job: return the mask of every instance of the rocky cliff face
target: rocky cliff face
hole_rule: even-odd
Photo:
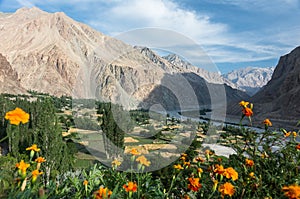
[[[209,103],[206,97],[212,95],[215,86],[201,79],[195,69],[175,65],[162,58],[147,48],[135,48],[120,41],[104,35],[81,23],[74,21],[63,13],[56,13],[52,14],[42,11],[37,8],[23,8],[10,15],[0,15],[0,51],[7,59],[18,76],[19,84],[27,90],[33,90],[58,95],[70,95],[74,97],[96,98],[102,100],[121,104],[126,107],[134,107],[145,106],[149,108],[155,103],[167,104],[169,110],[177,108],[175,101],[181,97],[182,101],[189,106],[196,106],[200,103]],[[236,95],[237,91],[220,84],[215,87],[221,87],[225,90],[229,101],[238,101],[243,93]],[[198,101],[193,101],[187,93],[192,93]],[[168,90],[168,92],[162,92],[161,87]],[[204,87],[212,88],[206,90]],[[188,90],[195,88],[197,90]]]
[[[270,81],[256,94],[250,99],[256,106],[255,111],[258,117],[262,119],[266,117],[291,124],[291,125],[295,125],[300,118],[300,103],[299,99],[300,93],[300,47],[298,47],[286,55],[281,57],[277,65]]]
[[[270,80],[273,73],[274,69],[273,67],[264,68],[252,67],[248,67],[246,68],[238,69],[223,75],[222,76],[229,81],[230,81],[234,84],[235,84],[238,89],[246,91],[248,94],[252,96],[262,88]]]
[[[13,70],[10,64],[2,54],[0,54],[0,92],[2,93],[6,93],[19,94],[26,93],[26,90],[22,88],[17,74],[16,71]]]

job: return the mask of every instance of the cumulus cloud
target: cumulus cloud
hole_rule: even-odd
[[[106,34],[113,36],[134,29],[152,27],[175,31],[190,38],[203,48],[215,62],[231,62],[254,61],[276,58],[288,50],[299,41],[298,36],[300,31],[294,25],[292,30],[286,28],[292,20],[288,19],[283,27],[274,27],[268,24],[262,29],[236,30],[231,26],[233,22],[227,21],[215,21],[214,16],[196,9],[194,10],[188,9],[174,0],[89,0],[82,1],[78,0],[67,1],[59,0],[44,1],[36,0],[3,0],[1,6],[10,5],[16,7],[24,6],[29,7],[36,6],[47,11],[63,11],[67,12],[66,14],[89,25]],[[283,12],[290,13],[289,9],[295,9],[299,8],[299,0],[275,0],[273,1],[249,0],[242,1],[238,0],[202,0],[211,4],[228,5],[232,5],[237,7],[241,10],[246,10],[248,14],[258,11],[269,17]],[[253,15],[253,20],[258,19]],[[214,13],[215,16],[220,13]],[[288,31],[282,31],[283,29]]]

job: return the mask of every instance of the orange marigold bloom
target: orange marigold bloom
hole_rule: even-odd
[[[270,120],[269,119],[265,119],[263,122],[264,124],[268,126],[272,126],[272,124]]]
[[[184,168],[179,164],[178,164],[173,166],[175,168],[173,169],[181,170]]]
[[[32,182],[35,182],[38,176],[42,174],[43,174],[43,172],[39,172],[36,168],[36,170],[32,171]]]
[[[254,161],[249,159],[246,159],[245,162],[246,166],[252,167],[254,165]]]
[[[191,163],[188,161],[189,162],[184,162],[184,166],[185,165],[188,167],[190,167]]]
[[[296,147],[297,150],[300,150],[300,142]]]
[[[21,160],[20,162],[16,164],[16,167],[20,170],[21,170],[22,173],[26,173],[27,168],[31,167],[30,166],[30,164],[25,163],[24,160]]]
[[[203,158],[199,156],[199,158],[198,156],[195,160],[198,162],[202,162],[201,163],[205,162],[204,158]]]
[[[288,197],[290,199],[299,199],[300,197],[300,186],[298,185],[291,185],[289,186],[284,186],[282,189],[282,191],[286,192],[283,194]]]
[[[202,186],[199,182],[200,178],[188,178],[189,183],[188,185],[188,189],[192,191],[197,192]]]
[[[139,163],[146,166],[150,166],[151,162],[147,160],[147,158],[143,155],[141,156],[139,156],[136,160],[137,162],[141,162]]]
[[[46,161],[43,157],[39,157],[35,159],[35,162],[40,163],[46,162]]]
[[[142,154],[139,152],[137,152],[139,151],[135,148],[132,148],[129,153],[135,156],[138,155]]]
[[[219,187],[219,192],[221,193],[223,197],[226,195],[233,196],[235,192],[235,188],[234,187],[231,183],[227,182],[223,184]]]
[[[122,186],[124,187],[122,188],[124,188],[126,192],[136,192],[137,190],[137,184],[134,182],[130,182],[132,181],[128,182],[127,186],[126,184]]]
[[[223,174],[225,170],[223,166],[221,165],[215,165],[215,167],[214,172],[219,174],[222,175]]]
[[[245,108],[249,105],[249,102],[243,101],[242,101],[238,104],[241,106]]]
[[[40,151],[39,147],[38,149],[36,144],[34,144],[30,147],[26,148],[26,150],[35,151],[35,152],[39,152]]]
[[[201,168],[197,168],[197,172],[199,173],[203,173],[203,169]]]
[[[86,185],[84,186],[88,185],[88,181],[86,180],[84,180],[83,183],[83,185]]]
[[[95,193],[94,191],[94,197],[97,199],[106,199],[110,198],[111,194],[112,196],[112,191],[111,191],[107,188],[105,188],[101,186]]]
[[[252,109],[251,109],[247,107],[242,110],[242,111],[245,116],[249,117],[253,115],[253,113]]]
[[[291,132],[284,132],[284,137],[289,137],[291,134]]]
[[[21,124],[19,123],[22,122],[24,124],[28,122],[29,120],[29,116],[30,118],[29,114],[24,111],[20,108],[19,109],[18,107],[13,110],[6,113],[5,118],[5,119],[10,121],[10,124],[17,125]]]
[[[231,167],[227,167],[229,168],[226,168],[223,174],[225,177],[229,179],[229,178],[233,178],[231,179],[234,181],[238,179],[238,172],[237,172]]]

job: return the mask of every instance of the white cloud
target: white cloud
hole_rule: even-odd
[[[83,22],[88,24],[100,31],[110,35],[116,35],[122,32],[138,28],[147,28],[152,27],[170,30],[180,33],[190,38],[200,45],[215,62],[231,62],[254,61],[273,58],[276,58],[296,44],[300,42],[298,38],[300,33],[299,29],[279,30],[275,31],[272,27],[269,31],[257,29],[240,32],[232,29],[229,22],[216,22],[210,15],[194,10],[189,10],[181,6],[174,0],[89,0],[82,1],[78,0],[67,1],[59,0],[43,1],[37,0],[4,0],[5,4],[14,4],[16,1],[19,5],[29,7],[36,6],[49,11],[57,11],[65,9],[74,15]],[[257,10],[261,10],[262,14],[271,13],[288,12],[288,8],[299,8],[299,0],[276,0],[272,1],[250,0],[241,1],[239,0],[216,0],[214,1],[206,0],[210,3],[235,5],[241,9],[250,11]],[[287,19],[287,24],[291,21]],[[171,39],[166,36],[166,40]],[[214,13],[215,16],[220,13]]]

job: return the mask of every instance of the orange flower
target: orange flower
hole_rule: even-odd
[[[203,173],[203,169],[201,168],[197,168],[197,172],[199,173]]]
[[[43,157],[39,157],[35,159],[35,162],[40,163],[46,162],[46,161]]]
[[[224,176],[229,179],[230,178],[232,178],[233,182],[234,181],[238,179],[238,173],[231,167],[227,167],[229,168],[226,168],[223,174],[223,176]]]
[[[205,162],[204,158],[203,158],[199,156],[199,158],[198,156],[195,160],[198,162],[202,162],[201,163]]]
[[[188,185],[188,189],[195,192],[199,190],[202,186],[199,182],[200,178],[188,178],[189,183]]]
[[[173,166],[175,168],[173,169],[181,170],[184,168],[179,164],[178,164]]]
[[[251,109],[247,107],[245,107],[242,111],[245,116],[250,117],[254,114],[253,113],[252,109]]]
[[[39,172],[38,170],[34,170],[33,172],[32,170],[32,182],[34,183],[39,175],[43,174],[43,172]]]
[[[182,163],[188,167],[190,167],[191,163],[189,161],[187,162]]]
[[[221,185],[219,188],[219,192],[221,192],[223,198],[225,195],[233,196],[235,192],[235,188],[234,187],[231,183],[227,182],[226,183]]]
[[[268,119],[266,119],[262,122],[267,126],[272,126],[272,124],[270,120]]]
[[[139,151],[135,148],[132,148],[129,153],[135,156],[138,155],[142,154],[139,152],[137,152]]]
[[[284,131],[284,136],[287,137],[289,137],[291,134],[291,132],[287,132],[285,133]]]
[[[254,161],[249,159],[246,159],[245,162],[246,166],[252,167],[254,165]]]
[[[24,160],[21,160],[20,162],[16,164],[16,166],[24,175],[26,172],[27,168],[31,167],[30,166],[30,164],[25,163]]]
[[[95,192],[94,193],[94,197],[97,199],[106,199],[110,198],[111,194],[112,196],[112,191],[111,191],[107,188],[103,188],[102,186]]]
[[[141,162],[139,163],[146,166],[148,166],[152,163],[151,162],[147,160],[147,158],[143,155],[141,156],[139,156],[136,160],[137,162]]]
[[[221,165],[215,165],[216,169],[215,167],[214,172],[219,174],[222,175],[223,174],[225,170],[223,166]]]
[[[282,191],[286,192],[283,194],[288,197],[290,199],[299,199],[300,197],[300,186],[298,185],[291,185],[289,186],[284,186],[282,189]]]
[[[21,121],[24,124],[28,122],[29,120],[29,114],[24,111],[20,108],[19,109],[18,107],[13,110],[6,113],[5,118],[5,119],[10,121],[10,124],[17,125],[19,125]]]
[[[26,148],[26,150],[35,151],[35,152],[39,152],[40,151],[39,147],[38,149],[36,144],[34,144],[30,147]]]
[[[84,186],[88,185],[88,181],[86,180],[84,180],[83,183]]]
[[[300,142],[296,147],[297,150],[300,150]]]
[[[126,192],[136,192],[137,190],[137,184],[134,182],[130,182],[132,181],[128,182],[127,186],[126,184],[122,186],[124,187],[122,188],[124,188]]]

